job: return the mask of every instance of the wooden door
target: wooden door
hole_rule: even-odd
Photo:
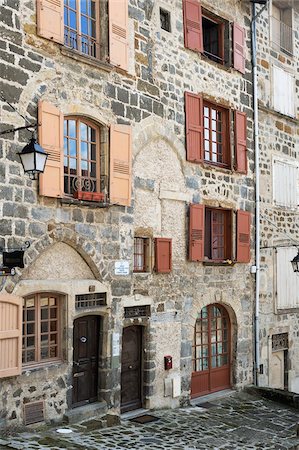
[[[99,316],[86,316],[76,319],[74,322],[74,332],[73,345],[74,349],[73,364],[73,406],[75,407],[97,401],[98,377],[99,329]]]
[[[229,319],[226,309],[219,305],[209,305],[201,310],[195,324],[192,361],[193,369],[191,383],[191,397],[193,398],[230,387],[230,326]]]
[[[141,387],[142,386],[141,379],[141,356],[142,334],[142,327],[138,326],[130,326],[123,329],[122,346],[121,377],[121,412],[124,412],[140,408],[142,406]]]

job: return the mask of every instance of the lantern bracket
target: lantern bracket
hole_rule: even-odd
[[[0,268],[0,276],[11,276],[15,275],[16,271],[15,272],[15,267],[24,268],[24,260],[23,262],[24,255],[24,251],[30,247],[30,242],[25,240],[24,246],[16,248],[0,248],[0,253],[2,253],[3,264]]]

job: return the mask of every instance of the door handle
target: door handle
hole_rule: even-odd
[[[87,342],[87,338],[85,336],[81,336],[83,337],[80,337],[80,341],[83,343],[86,343]]]
[[[131,369],[134,367],[131,365],[129,365],[128,368]]]

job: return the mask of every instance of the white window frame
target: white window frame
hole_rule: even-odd
[[[272,105],[274,110],[284,115],[291,117],[295,117],[296,105],[295,80],[295,75],[291,72],[286,70],[278,64],[273,64],[272,69]],[[290,86],[285,78],[290,77],[292,83]],[[290,97],[290,105],[286,105],[285,100]],[[275,83],[276,78],[279,77],[279,72],[280,70],[280,80]],[[277,72],[275,75],[275,70]]]
[[[277,206],[285,208],[294,209],[298,208],[299,202],[299,164],[296,160],[284,158],[273,156],[272,161],[272,195],[273,203]],[[277,174],[275,170],[275,164],[281,164],[289,166],[292,168],[296,169],[297,173],[296,181],[294,186],[295,194],[294,196],[295,200],[292,199],[290,195],[288,197],[289,201],[281,201],[279,196],[276,191],[276,184],[278,181],[279,185],[277,191],[281,192],[283,187],[277,179]]]

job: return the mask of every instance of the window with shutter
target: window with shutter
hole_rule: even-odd
[[[275,157],[273,160],[273,200],[276,205],[284,207],[297,207],[299,203],[298,187],[299,177],[299,164],[295,161],[290,160],[286,160]]]
[[[22,348],[22,298],[8,294],[0,294],[0,378],[15,376],[21,374]]]
[[[184,27],[185,47],[202,53],[203,49],[202,23],[201,6],[199,0],[183,0],[183,7]]]
[[[204,255],[207,260],[216,261],[232,260],[232,211],[218,208],[209,208],[205,207],[205,238]]]
[[[233,56],[234,68],[243,74],[245,73],[245,29],[240,26],[234,22],[233,27]]]
[[[151,269],[151,246],[150,244],[151,242],[149,238],[141,237],[135,237],[134,240],[134,260],[133,271],[136,272],[149,272]]]
[[[63,303],[63,297],[56,294],[44,293],[32,295],[23,299],[23,334],[22,357],[22,361],[24,365],[34,364],[54,360],[61,358],[61,318]]]
[[[237,213],[237,261],[239,262],[246,263],[250,262],[250,235],[251,215],[249,212],[238,210]]]
[[[185,103],[186,125],[186,138],[187,160],[194,162],[198,162],[202,161],[203,131],[203,125],[202,102],[202,96],[193,94],[191,93],[185,92]]]
[[[271,19],[272,31],[272,43],[274,48],[284,52],[288,54],[293,54],[293,42],[294,38],[293,21],[293,10],[287,5],[284,7],[282,7],[281,2],[273,2],[272,7],[272,15]]]
[[[193,204],[190,206],[189,229],[189,257],[190,261],[202,261],[204,258],[204,247],[205,225],[204,212],[205,210],[203,205]]]
[[[239,111],[235,111],[235,168],[237,172],[242,173],[247,173],[247,142],[246,144],[247,138],[247,118],[246,114]]]
[[[288,116],[294,117],[295,113],[295,78],[292,74],[277,66],[273,66],[272,94],[273,96],[273,108],[277,111]]]
[[[170,273],[172,269],[172,241],[171,239],[163,238],[156,238],[155,241],[155,266],[156,272],[161,273]]]
[[[127,0],[108,0],[109,18],[109,30],[106,26],[106,2],[95,0],[37,0],[37,30],[39,35],[43,37],[59,43],[63,43],[66,47],[89,57],[106,60],[107,55],[106,44],[103,40],[109,41],[110,62],[115,65],[127,70],[128,68],[128,4]],[[100,26],[100,17],[105,18],[101,22],[101,29]],[[100,46],[100,36],[102,41]]]
[[[298,275],[294,272],[291,263],[292,259],[296,256],[298,251],[296,247],[287,247],[285,248],[277,248],[276,253],[276,274],[277,290],[276,288],[277,296],[277,309],[299,308],[299,279]]]

